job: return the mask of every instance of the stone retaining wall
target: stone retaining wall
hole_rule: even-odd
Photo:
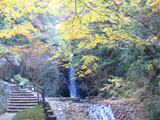
[[[5,82],[0,81],[0,115],[1,113],[2,115],[3,111],[4,113],[7,108],[9,100],[9,84]]]

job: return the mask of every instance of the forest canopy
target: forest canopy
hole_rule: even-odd
[[[157,16],[157,13],[160,8],[160,4],[159,0],[106,0],[49,0],[32,0],[28,2],[27,0],[2,0],[0,3],[1,18],[0,19],[1,24],[0,37],[3,42],[1,43],[7,43],[8,45],[8,49],[16,51],[26,52],[28,53],[32,51],[34,55],[42,53],[43,49],[45,52],[50,46],[51,48],[51,43],[47,42],[44,47],[44,43],[37,39],[41,38],[40,33],[44,33],[45,24],[41,23],[40,16],[46,14],[55,17],[56,21],[56,32],[55,36],[60,36],[58,41],[56,41],[60,48],[60,51],[49,50],[51,52],[56,54],[52,57],[47,60],[56,59],[58,64],[61,64],[59,57],[63,55],[65,60],[63,61],[68,61],[70,58],[70,54],[78,54],[78,62],[74,62],[77,67],[78,72],[76,73],[82,77],[94,71],[98,66],[98,61],[103,60],[99,57],[103,48],[116,49],[127,49],[131,47],[137,47],[141,49],[146,49],[146,47],[152,45],[155,40],[159,39],[159,33],[154,23],[149,21],[152,19],[152,16]],[[12,41],[9,43],[13,43],[13,41],[17,41],[17,45],[9,44],[8,41]],[[96,49],[100,53],[98,54],[94,54]],[[68,67],[68,64],[64,65],[64,66]]]

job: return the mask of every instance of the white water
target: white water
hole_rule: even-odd
[[[93,105],[90,107],[89,114],[90,118],[93,120],[116,120],[116,117],[115,119],[114,114],[110,105],[105,105],[95,104],[97,105]]]
[[[75,76],[75,72],[73,64],[71,64],[70,67],[69,78],[70,76],[70,84],[69,85],[70,97],[75,98],[79,96],[77,96],[77,92],[76,83],[74,78]]]

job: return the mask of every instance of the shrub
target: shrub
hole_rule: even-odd
[[[33,108],[31,108],[18,112],[17,113],[13,118],[12,120],[45,120],[45,116],[44,111],[42,105],[38,105]]]
[[[147,119],[148,117],[148,120],[160,120],[160,101],[152,100],[152,102],[148,101],[146,101],[146,103],[144,107],[145,115]]]
[[[28,83],[30,81],[28,79],[24,78],[19,75],[15,75],[14,77],[15,81],[16,81],[21,84]]]

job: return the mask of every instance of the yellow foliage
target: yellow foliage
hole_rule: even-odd
[[[45,12],[53,13],[60,16],[63,21],[57,27],[59,33],[62,33],[62,38],[66,43],[64,50],[53,52],[54,56],[48,59],[47,61],[51,60],[55,60],[56,63],[60,65],[61,63],[61,58],[64,61],[70,61],[70,51],[72,47],[71,43],[78,39],[80,41],[77,45],[76,52],[80,52],[82,49],[85,50],[96,48],[97,45],[100,45],[112,47],[116,46],[118,43],[122,42],[126,44],[133,42],[139,45],[149,44],[147,42],[136,36],[132,30],[125,31],[126,26],[130,26],[134,21],[130,17],[125,15],[125,11],[130,7],[134,7],[138,9],[138,5],[141,0],[130,0],[129,2],[126,0],[77,0],[77,3],[75,3],[75,0],[30,0],[32,1],[24,0],[0,0],[0,16],[5,18],[3,19],[8,22],[3,29],[0,30],[0,38],[10,38],[18,34],[24,35],[29,39],[30,45],[22,46],[14,46],[13,50],[27,53],[31,53],[34,55],[40,55],[44,54],[48,50],[50,46],[47,44],[43,44],[38,41],[34,41],[34,35],[38,34],[39,30],[35,28],[30,22],[31,19],[36,18],[37,13],[47,13]],[[83,77],[88,74],[95,70],[98,65],[95,63],[100,59],[95,56],[87,55],[83,55],[81,60],[83,64],[79,69],[84,71],[79,71],[79,76]],[[152,11],[157,11],[160,7],[160,0],[149,0],[153,7]],[[16,25],[16,19],[22,17],[26,19],[26,21],[20,24]],[[70,64],[65,64],[64,67],[69,67]]]
[[[77,0],[76,4],[75,1],[71,0],[57,0],[58,3],[61,3],[61,6],[63,6],[63,9],[60,14],[63,20],[58,26],[58,33],[62,33],[62,39],[65,40],[66,44],[64,48],[64,49],[69,51],[73,48],[71,42],[76,43],[77,47],[73,51],[77,53],[79,52],[95,48],[99,45],[105,46],[110,48],[115,46],[117,47],[119,43],[122,43],[130,45],[130,43],[135,43],[142,47],[145,45],[150,44],[135,35],[131,25],[132,23],[136,21],[134,20],[129,16],[125,13],[130,7],[134,8],[139,9],[139,4],[142,0],[130,0],[129,2],[126,0]],[[96,63],[99,59],[95,56],[91,56],[86,53],[85,54],[80,56],[82,57],[81,61],[84,64],[80,67],[76,67],[78,70],[77,74],[82,77],[90,73],[98,67],[97,63]],[[127,32],[126,27],[130,26],[130,28]],[[50,59],[56,59],[58,55]],[[79,41],[77,44],[77,40]]]
[[[54,3],[55,1],[56,0],[51,1],[45,0],[30,0],[32,1],[24,0],[1,0],[0,3],[0,11],[1,17],[4,17],[4,20],[8,22],[3,29],[0,30],[0,38],[10,38],[16,35],[16,34],[20,34],[25,36],[29,38],[31,40],[32,38],[31,31],[36,33],[39,31],[33,27],[29,20],[35,18],[35,15],[38,13],[44,13],[48,12],[53,13],[54,9],[56,9],[56,7],[52,7],[58,2]],[[22,17],[26,19],[28,19],[28,21],[24,22],[21,24],[15,25],[17,18],[18,18]]]
[[[160,0],[154,0],[151,4],[151,5],[153,8],[152,7],[152,12],[157,12],[160,8]]]
[[[109,81],[113,83],[122,83],[124,79],[121,77],[117,77],[111,76],[112,78],[107,81]]]
[[[50,45],[48,44],[44,44],[43,42],[43,44],[39,41],[35,41],[34,43],[33,40],[30,44],[30,45],[15,46],[14,45],[11,49],[14,51],[18,52],[22,52],[30,54],[32,56],[42,55],[46,53],[49,49]]]
[[[108,90],[114,85],[111,84],[104,84],[104,87],[100,89],[101,91]]]
[[[99,60],[99,58],[95,56],[82,56],[81,62],[82,61],[84,61],[84,65],[87,65],[95,61]]]
[[[148,14],[148,17],[151,17],[152,14],[159,11],[157,10],[160,10],[160,0],[148,0],[146,4],[147,8],[151,8],[152,11]]]

